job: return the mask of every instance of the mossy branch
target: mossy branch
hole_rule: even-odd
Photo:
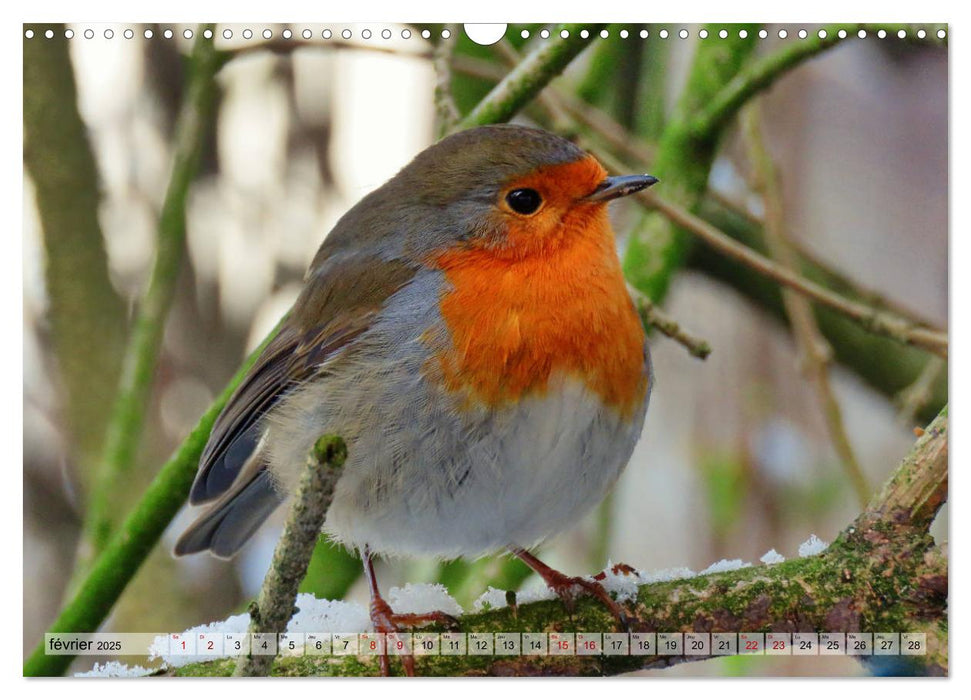
[[[167,317],[174,296],[185,249],[186,208],[189,187],[196,175],[217,87],[215,77],[217,63],[212,38],[205,38],[202,27],[199,32],[191,55],[187,95],[177,122],[173,166],[158,225],[157,247],[153,269],[125,352],[120,383],[107,428],[101,467],[92,492],[86,516],[78,569],[83,572],[87,562],[105,548],[117,521],[119,494],[126,484],[126,474],[131,470],[142,431]]]
[[[248,631],[252,634],[270,633],[277,634],[284,632],[290,619],[295,612],[295,602],[299,585],[305,576],[338,480],[347,457],[347,448],[342,439],[335,436],[324,436],[317,441],[312,449],[289,511],[282,535],[275,549],[272,561],[256,602],[250,608],[251,620]],[[267,676],[274,662],[274,656],[253,654],[251,648],[246,654],[239,657],[234,676]]]
[[[948,669],[947,618],[947,556],[927,531],[947,495],[948,423],[946,408],[929,426],[877,496],[821,555],[685,579],[642,585],[631,608],[634,632],[921,632],[927,635],[927,655],[894,657],[896,674],[945,675]],[[434,676],[529,675],[612,675],[650,668],[657,668],[707,658],[696,656],[417,656],[416,675]],[[540,602],[468,615],[460,619],[462,632],[597,632],[614,630],[615,621],[600,603],[583,597],[571,614],[559,601]],[[369,676],[379,674],[377,657],[307,657],[280,658],[272,673],[283,676]],[[221,660],[186,666],[171,673],[192,676],[230,675],[235,661]],[[875,663],[881,657],[861,658],[864,663]]]

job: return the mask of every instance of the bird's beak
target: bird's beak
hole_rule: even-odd
[[[582,199],[587,202],[604,202],[638,192],[651,186],[659,181],[656,177],[646,174],[640,175],[616,176],[605,178],[591,194]]]

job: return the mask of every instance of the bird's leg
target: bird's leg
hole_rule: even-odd
[[[629,620],[627,614],[598,581],[592,581],[579,577],[570,577],[550,567],[525,550],[511,547],[511,552],[525,563],[542,578],[547,585],[556,593],[568,608],[572,608],[579,590],[585,591],[602,602],[621,625],[625,629],[629,629]]]
[[[452,628],[458,628],[458,621],[453,617],[441,611],[434,611],[427,613],[394,613],[389,604],[381,597],[373,567],[372,555],[366,546],[362,553],[366,578],[368,583],[371,599],[369,610],[371,620],[377,632],[387,634],[399,632],[402,627],[414,627],[437,622]],[[414,676],[414,656],[410,653],[402,656],[402,662],[407,676]],[[380,659],[381,675],[390,676],[390,662],[386,645]]]

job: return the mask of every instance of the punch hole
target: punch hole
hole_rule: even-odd
[[[114,33],[112,30],[108,29],[104,31],[104,37],[107,39],[111,39],[114,37]]]
[[[842,29],[840,30],[839,30],[837,34],[840,39],[844,39],[848,36],[846,30]]]
[[[163,33],[164,38],[169,39],[173,38],[174,34],[172,30],[170,29],[166,29]]]
[[[372,35],[370,30],[368,29],[364,29],[361,34],[362,38],[366,40],[370,39]]]
[[[233,33],[230,29],[225,29],[223,32],[223,38],[226,39],[231,39],[233,35]]]
[[[897,36],[901,39],[905,39],[906,37],[906,31],[902,29],[900,31],[899,29]]]
[[[521,38],[524,39],[528,39],[530,35],[530,34],[529,30],[525,29],[523,29],[520,33]]]
[[[780,29],[778,33],[778,37],[781,39],[784,39],[788,37],[788,31],[784,29]]]
[[[30,39],[34,38],[34,33],[32,29],[27,29],[25,32],[25,38]]]
[[[52,39],[54,35],[54,34],[53,30],[49,29],[45,31],[45,37],[48,39]]]
[[[323,39],[327,40],[331,39],[333,35],[331,30],[329,29],[324,29],[321,35]]]
[[[391,30],[386,28],[382,30],[381,35],[383,39],[387,40],[391,38],[392,34]]]
[[[917,33],[917,37],[923,40],[926,36],[926,31],[922,29],[919,29]]]
[[[308,40],[312,38],[312,34],[311,30],[307,29],[304,29],[301,35],[302,35],[303,39]]]
[[[687,30],[682,28],[679,32],[679,37],[683,40],[688,38],[689,34]]]
[[[342,38],[346,40],[350,39],[352,36],[352,32],[348,29],[344,29],[341,34]]]
[[[705,29],[701,29],[699,32],[699,37],[702,39],[707,39],[709,35],[708,31]]]
[[[71,29],[66,29],[64,34],[65,38],[69,39],[73,39],[75,35],[73,30]]]
[[[288,28],[283,30],[282,34],[283,38],[288,40],[292,38],[293,36],[293,31]]]
[[[649,34],[648,30],[644,29],[642,29],[639,34],[640,38],[644,39],[648,38]]]
[[[585,39],[589,38],[590,34],[588,30],[583,28],[580,32],[580,37],[584,39]]]
[[[604,39],[610,38],[609,37],[609,31],[605,29],[602,29],[600,33],[600,37]]]
[[[820,29],[817,33],[818,38],[822,39],[826,39],[828,35],[825,29]]]
[[[937,33],[937,37],[940,39],[944,39],[946,36],[946,32],[944,29],[940,29]]]
[[[620,30],[619,34],[622,39],[626,39],[629,37],[629,33],[627,29],[624,29]]]
[[[808,37],[808,33],[805,29],[801,29],[800,31],[799,29],[798,35],[800,39],[804,39]]]
[[[154,33],[151,29],[148,29],[144,30],[143,35],[145,39],[149,39],[153,38],[154,34]]]
[[[426,39],[426,40],[430,38],[431,37],[431,33],[428,29],[423,29],[421,33],[422,38]]]
[[[507,24],[493,23],[471,23],[463,25],[463,29],[467,37],[478,45],[487,46],[495,44],[503,38],[507,30]],[[530,34],[528,30],[524,29],[520,34],[523,39],[528,38]]]
[[[269,29],[264,29],[262,33],[262,37],[267,40],[272,38],[272,31]]]
[[[858,38],[862,39],[866,38],[867,34],[866,30],[862,29],[860,29],[857,33]]]
[[[885,38],[887,34],[885,30],[881,29],[877,32],[877,34],[878,38],[883,39]]]
[[[569,38],[570,34],[568,30],[564,29],[560,31],[560,38],[565,39]]]
[[[410,30],[408,29],[403,29],[401,35],[403,39],[410,39],[412,34]]]
[[[247,28],[243,30],[242,34],[243,38],[248,40],[252,38],[253,34],[252,30],[251,30]]]
[[[540,33],[541,38],[546,39],[550,38],[550,33],[548,29],[542,29]]]
[[[191,29],[185,29],[183,33],[183,37],[186,39],[190,39],[193,37],[193,33]]]
[[[84,33],[84,37],[87,39],[92,39],[94,36],[94,31],[90,29],[86,29]]]
[[[668,30],[664,29],[661,29],[659,33],[659,37],[662,39],[667,39],[669,34]]]
[[[206,39],[212,39],[214,35],[214,34],[212,30],[208,28],[204,30],[203,35]]]
[[[723,40],[728,38],[728,31],[725,29],[721,29],[718,34],[719,38],[723,39]]]
[[[766,39],[768,35],[768,34],[767,30],[763,29],[761,29],[758,34],[759,38],[762,39]]]
[[[748,34],[747,30],[743,29],[741,29],[738,34],[741,39],[743,39],[747,38]]]
[[[131,39],[134,37],[134,33],[132,29],[131,30],[130,28],[125,30],[123,34],[126,39]]]

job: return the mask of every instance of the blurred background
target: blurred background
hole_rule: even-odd
[[[261,37],[266,27],[279,39],[284,25],[218,25],[216,47],[237,53],[220,71],[218,102],[200,173],[189,191],[187,249],[158,367],[137,467],[117,511],[125,513],[239,366],[294,301],[307,263],[340,215],[436,139],[433,50],[442,26],[300,24],[288,49]],[[714,348],[703,363],[657,333],[651,345],[657,379],[643,437],[615,493],[598,511],[542,548],[546,562],[573,574],[598,572],[610,560],[649,570],[685,566],[697,571],[725,557],[755,563],[771,548],[790,558],[813,532],[828,543],[861,508],[828,435],[822,409],[788,331],[702,255],[677,275],[663,308]],[[30,650],[58,611],[73,567],[93,460],[101,429],[71,430],[87,417],[101,428],[115,387],[111,381],[81,409],[66,406],[67,374],[92,365],[113,367],[153,262],[156,227],[172,164],[174,122],[185,88],[185,58],[192,46],[180,26],[132,25],[133,39],[122,37],[127,25],[78,25],[68,44],[80,111],[97,167],[101,240],[85,244],[107,262],[103,335],[99,348],[76,347],[70,362],[58,357],[48,314],[52,298],[45,271],[53,240],[41,228],[30,171],[24,170],[24,649]],[[795,69],[763,96],[762,109],[767,146],[780,172],[788,235],[806,254],[945,329],[948,315],[948,49],[872,37],[850,40]],[[243,610],[261,583],[285,513],[280,510],[233,562],[199,555],[175,561],[169,550],[193,515],[184,509],[121,600],[106,626],[125,631],[177,631]],[[678,38],[680,26],[612,25],[609,39],[597,39],[553,85],[593,105],[650,145],[676,100],[698,37]],[[858,372],[836,365],[831,376],[853,447],[872,490],[878,487],[910,446],[926,406],[905,407],[861,380]],[[377,576],[384,590],[406,582],[443,580],[466,608],[489,585],[519,585],[526,575],[503,558],[469,563],[382,561]],[[863,668],[850,658],[746,657],[686,664],[659,674],[860,675]],[[712,171],[710,200],[735,216],[760,218],[764,208],[749,186],[746,147],[732,126]],[[474,44],[455,29],[452,84],[459,111],[467,111],[508,68],[503,52]],[[366,590],[354,557],[321,543],[304,590],[366,602]],[[506,33],[511,45],[527,51],[538,38],[542,25],[512,25]],[[613,212],[620,246],[637,218],[636,204],[622,201]],[[755,50],[761,55],[797,39],[791,26],[789,39],[779,39],[775,27]],[[542,114],[528,109],[516,121],[542,123]],[[933,532],[946,540],[946,507]],[[946,365],[932,381],[946,386]]]

